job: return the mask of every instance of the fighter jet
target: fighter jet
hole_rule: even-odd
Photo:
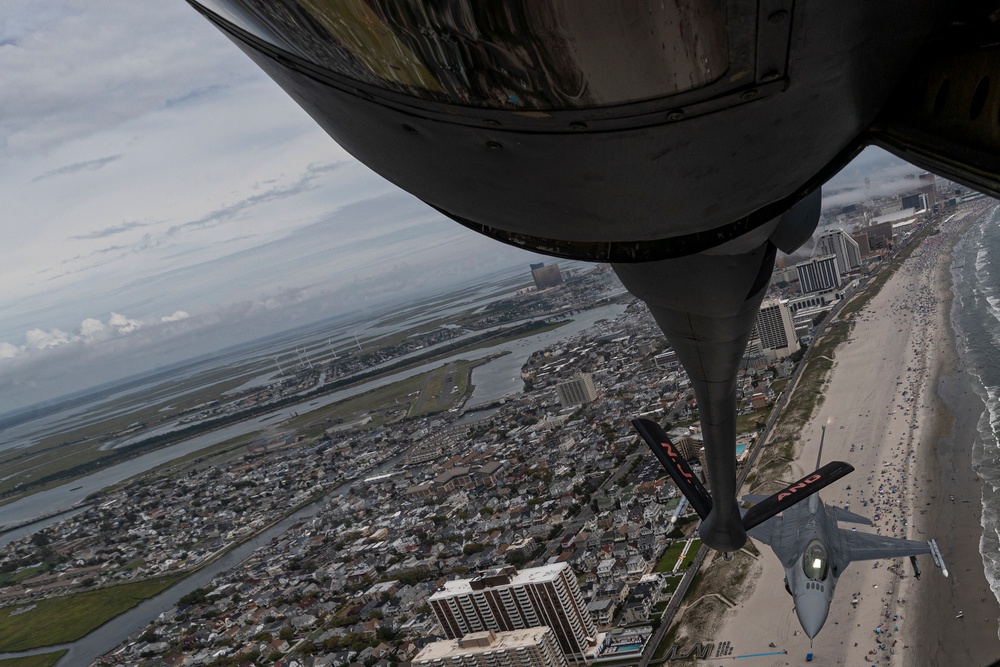
[[[849,464],[836,461],[820,466],[825,429],[823,425],[815,472],[771,495],[744,495],[743,501],[755,504],[744,512],[744,527],[751,537],[769,546],[785,569],[785,588],[795,600],[795,612],[805,633],[813,640],[825,623],[836,585],[845,568],[853,561],[883,559],[909,556],[916,577],[921,576],[916,561],[916,555],[930,554],[936,566],[948,575],[936,541],[919,542],[838,528],[838,520],[872,526],[871,520],[839,507],[825,505],[816,491],[854,471]],[[681,456],[677,454],[668,437],[655,422],[639,419],[632,422],[703,521],[709,515],[712,500]]]
[[[769,546],[785,570],[785,588],[794,599],[794,609],[803,630],[811,640],[816,636],[825,623],[839,578],[851,562],[909,556],[916,577],[921,576],[916,561],[916,555],[931,554],[935,564],[947,576],[947,571],[935,541],[919,542],[844,529],[837,526],[839,521],[873,526],[871,520],[839,507],[825,505],[818,494],[813,494],[804,502],[796,504],[748,531],[751,537]],[[742,498],[747,502],[766,501],[766,496],[748,495]]]
[[[343,147],[370,168],[457,222],[494,239],[547,255],[610,263],[627,288],[646,303],[689,375],[700,411],[713,506],[699,531],[706,545],[732,552],[747,540],[735,490],[736,375],[779,249],[789,254],[809,239],[820,217],[820,186],[868,145],[876,144],[922,167],[987,192],[1000,193],[1000,134],[996,133],[998,48],[995,2],[945,0],[853,2],[834,0],[710,0],[691,2],[528,0],[343,0],[187,0],[266,72]]]

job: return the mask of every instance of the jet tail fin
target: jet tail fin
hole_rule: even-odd
[[[633,425],[702,520],[712,511],[712,501],[708,492],[691,470],[684,458],[679,454],[660,425],[650,420],[641,418],[632,420]]]
[[[763,500],[746,511],[743,521],[744,527],[747,531],[804,499],[853,471],[854,467],[844,462],[834,461],[825,465],[803,478],[786,487],[777,493]]]

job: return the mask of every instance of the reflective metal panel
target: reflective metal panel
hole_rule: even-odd
[[[193,0],[221,18],[287,52],[333,72],[386,89],[426,99],[467,106],[500,109],[549,110],[601,107],[659,98],[705,86],[721,77],[730,65],[725,0],[693,0],[661,3],[644,0],[513,0],[503,1],[461,0]]]

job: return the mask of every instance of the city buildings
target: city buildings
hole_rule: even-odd
[[[427,645],[412,661],[413,666],[442,667],[566,667],[568,663],[550,628],[542,626],[520,630],[497,632],[490,630],[468,634],[461,638],[435,642]]]
[[[205,599],[182,603],[160,615],[146,633],[136,633],[115,656],[120,665],[245,663],[247,651],[260,651],[260,665],[381,664],[414,660],[427,642],[444,636],[428,602],[447,577],[470,576],[513,561],[531,564],[567,562],[592,619],[601,626],[616,626],[625,615],[637,622],[655,609],[632,591],[643,572],[651,572],[673,537],[664,502],[679,495],[653,458],[645,455],[615,483],[603,484],[621,469],[615,455],[629,455],[638,445],[627,419],[649,411],[672,423],[697,418],[697,406],[675,354],[653,355],[662,348],[662,334],[645,308],[627,308],[620,315],[536,351],[521,369],[531,386],[507,397],[490,419],[463,425],[452,412],[409,418],[393,396],[379,409],[393,421],[355,422],[313,438],[299,439],[295,430],[275,436],[275,446],[249,446],[224,464],[198,465],[197,473],[149,478],[107,492],[90,508],[44,530],[52,568],[20,581],[0,582],[0,597],[24,604],[74,588],[81,589],[173,573],[203,563],[308,501],[349,479],[359,480],[312,517],[280,533],[238,566],[204,585]],[[512,298],[515,319],[546,314],[541,308],[587,308],[604,292],[576,281],[536,299]],[[602,646],[607,660],[638,656],[651,628],[599,633],[589,657]],[[553,388],[581,373],[589,375],[597,392],[611,398],[564,411]],[[531,649],[510,642],[497,627],[495,649],[461,657],[462,664],[510,664]],[[0,551],[0,564],[26,572],[44,560],[37,546],[27,537]],[[379,355],[412,352],[395,341],[391,347],[330,361],[338,376],[380,362]],[[285,388],[254,388],[238,399],[257,406],[265,395],[303,392],[312,385],[287,377]],[[524,592],[541,629],[556,624],[538,586]],[[698,459],[702,444],[699,428],[693,426],[674,442],[689,458]],[[684,573],[655,574],[657,602],[671,594],[667,581]],[[481,313],[482,326],[496,326],[512,313],[505,308]],[[407,458],[382,475],[374,469],[407,449]],[[414,339],[425,345],[452,338],[449,330]],[[752,376],[757,391],[771,382],[767,373]],[[558,584],[548,606],[561,605]],[[751,376],[742,376],[743,392],[751,392]],[[568,581],[562,597],[576,599]],[[73,556],[66,564],[55,559],[66,552]],[[587,620],[575,622],[588,636]],[[678,524],[689,533],[695,524]]]
[[[590,373],[577,373],[574,378],[566,382],[558,384],[555,388],[562,406],[567,407],[588,403],[592,401],[598,396]]]
[[[569,662],[582,663],[596,643],[597,628],[585,604],[573,570],[565,563],[517,571],[512,565],[493,569],[475,578],[449,581],[429,598],[429,604],[448,639],[457,639],[471,633],[489,630],[506,631],[545,626],[552,629]]]
[[[772,299],[766,299],[761,305],[756,322],[756,332],[761,344],[762,351],[769,360],[774,361],[793,353],[800,348],[799,342],[796,336],[792,315],[786,300]]]
[[[802,294],[807,294],[835,289],[840,286],[841,276],[837,264],[836,254],[827,254],[813,257],[807,261],[797,264],[796,269]]]

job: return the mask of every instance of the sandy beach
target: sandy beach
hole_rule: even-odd
[[[1000,608],[986,581],[979,549],[981,508],[979,482],[971,466],[971,447],[984,406],[961,367],[950,322],[951,295],[950,268],[952,247],[969,220],[961,214],[942,226],[941,233],[928,238],[855,318],[851,338],[837,350],[822,402],[802,431],[802,443],[793,466],[793,479],[813,470],[823,424],[828,424],[822,460],[840,459],[853,464],[856,472],[821,492],[824,500],[873,519],[875,529],[858,525],[858,530],[917,540],[937,539],[951,576],[946,579],[927,556],[919,559],[923,577],[917,582],[907,559],[853,562],[841,576],[827,622],[813,643],[802,633],[782,583],[784,572],[769,548],[759,544],[761,569],[755,589],[742,603],[725,614],[714,641],[732,641],[734,656],[787,650],[787,654],[740,659],[740,665],[803,664],[807,653],[814,652],[816,665],[988,665],[1000,658]]]

